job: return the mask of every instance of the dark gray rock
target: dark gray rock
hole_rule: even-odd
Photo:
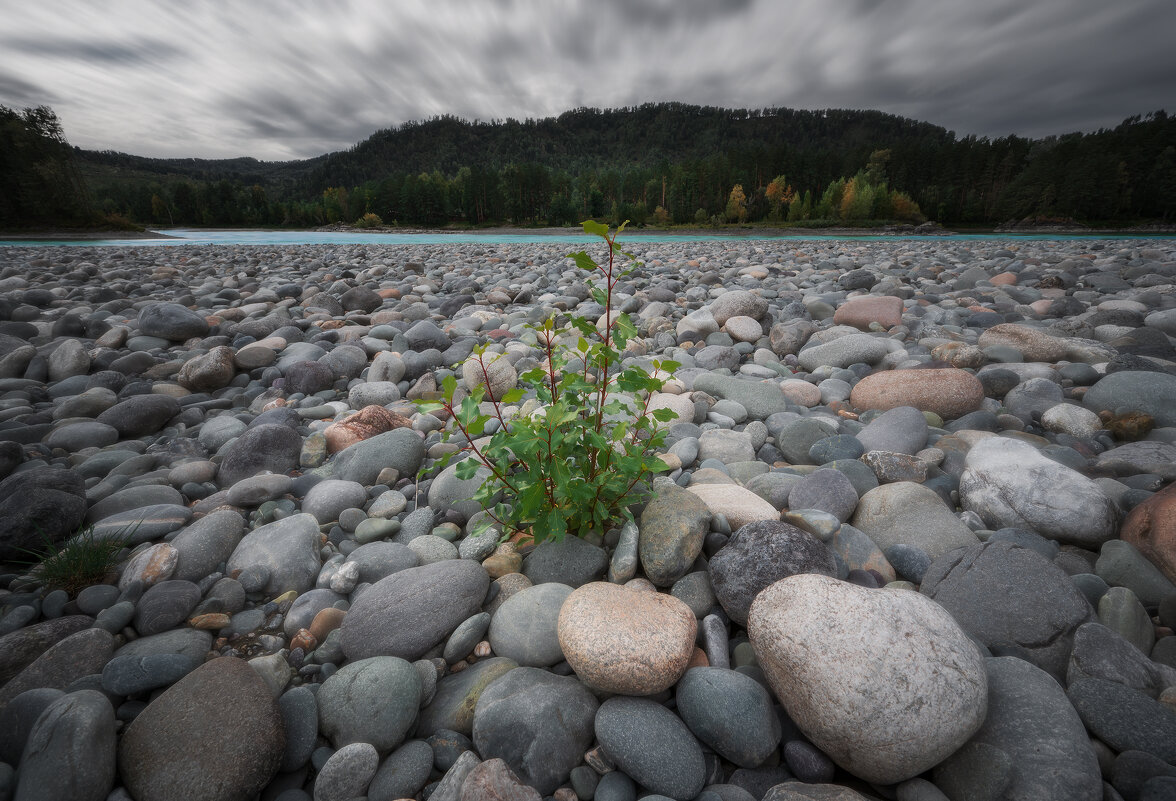
[[[422,710],[415,733],[416,737],[428,737],[446,729],[471,737],[476,707],[481,695],[490,684],[505,674],[519,668],[518,664],[510,659],[498,656],[480,660],[459,672],[449,674],[437,682],[435,696]]]
[[[0,761],[14,766],[19,764],[26,742],[35,722],[46,708],[66,694],[61,689],[39,688],[26,690],[15,697],[0,710]]]
[[[112,789],[115,778],[116,735],[114,710],[106,696],[93,690],[81,690],[66,695],[52,702],[37,719],[30,733],[20,760],[20,772],[15,797],[19,801],[38,799],[67,799],[102,801]]]
[[[855,437],[863,445],[863,452],[875,450],[909,454],[914,454],[925,446],[928,438],[928,427],[923,413],[914,407],[905,406],[894,408],[884,412],[868,423]]]
[[[217,476],[219,486],[227,488],[241,480],[265,471],[284,474],[298,466],[303,439],[296,430],[282,424],[265,424],[247,430],[225,448]]]
[[[657,586],[669,586],[688,572],[701,551],[705,535],[709,530],[711,514],[707,506],[695,495],[675,485],[660,487],[642,511],[639,529],[638,553],[645,576]]]
[[[309,396],[330,388],[334,385],[335,377],[334,373],[330,366],[320,361],[298,361],[285,369],[283,389],[288,393],[301,393]]]
[[[1069,686],[1067,693],[1071,702],[1090,732],[1116,751],[1138,750],[1150,753],[1171,764],[1176,764],[1176,712],[1140,691],[1104,679],[1090,678],[1078,680]]]
[[[280,770],[282,772],[296,771],[308,763],[317,741],[319,726],[318,711],[316,695],[309,687],[304,685],[290,688],[278,698],[278,706],[286,739]]]
[[[165,426],[169,420],[180,412],[180,404],[176,399],[170,396],[158,394],[134,395],[116,404],[98,415],[95,421],[109,425],[117,430],[121,438],[136,437],[157,432]]]
[[[788,497],[788,505],[790,509],[817,509],[828,512],[844,523],[851,517],[858,501],[858,493],[848,477],[840,471],[832,468],[821,468],[804,477],[792,487]]]
[[[1049,800],[1064,801],[1099,801],[1102,797],[1101,777],[1098,761],[1084,726],[1060,685],[1046,673],[1023,660],[1011,657],[985,659],[988,681],[988,712],[983,724],[969,743],[983,743],[1004,752],[1012,763],[1011,782],[1002,797],[1014,801]],[[950,757],[934,769],[935,781],[940,787],[959,786],[967,783],[972,764],[967,748]]]
[[[433,767],[434,754],[432,748],[422,740],[411,740],[406,742],[381,763],[367,790],[368,801],[398,801],[402,799],[415,797],[426,784]]]
[[[198,582],[215,571],[218,565],[227,561],[241,540],[245,530],[245,520],[239,513],[230,509],[222,509],[206,515],[180,531],[169,543],[177,552],[177,562],[172,574],[172,578]]]
[[[682,720],[660,704],[646,699],[616,696],[601,704],[595,720],[595,733],[602,747],[618,768],[647,790],[677,799],[693,799],[701,790],[705,782],[706,768],[701,747]]]
[[[598,708],[598,701],[585,686],[573,677],[561,677],[536,668],[519,667],[496,679],[481,693],[474,713],[473,742],[484,759],[501,758],[521,779],[544,795],[549,795],[567,780],[572,769],[581,762],[594,737],[593,724]]]
[[[143,307],[140,311],[137,322],[139,330],[145,336],[157,337],[175,342],[181,342],[190,338],[207,336],[210,324],[200,314],[176,303],[152,303]]]
[[[49,648],[13,678],[0,688],[0,709],[13,698],[26,690],[38,688],[65,689],[80,678],[100,672],[114,652],[115,642],[113,635],[103,629],[89,628],[66,637]]]
[[[534,584],[553,583],[565,584],[574,588],[602,578],[608,566],[608,555],[603,549],[575,536],[568,536],[558,542],[548,540],[542,543],[524,559],[522,571]]]
[[[375,484],[377,476],[385,468],[395,468],[402,477],[415,476],[424,457],[425,450],[421,436],[411,428],[399,428],[353,444],[337,454],[317,472],[325,477],[353,481],[368,486]]]
[[[297,514],[257,528],[240,540],[227,561],[228,572],[259,566],[266,568],[267,576],[263,591],[272,596],[291,590],[301,593],[313,587],[320,568],[320,535],[317,521],[310,514]]]
[[[420,562],[419,556],[407,546],[397,543],[376,541],[362,545],[347,555],[346,562],[359,564],[359,583],[374,583],[396,572],[419,566]]]
[[[16,473],[0,481],[0,560],[7,561],[28,558],[24,549],[44,550],[48,541],[58,545],[77,529],[84,520],[87,508],[85,483],[82,477],[74,471],[51,468],[41,468]]]
[[[826,546],[810,534],[792,525],[778,521],[759,521],[743,526],[734,533],[726,545],[715,554],[708,564],[708,570],[716,597],[730,618],[745,626],[752,601],[759,592],[779,579],[802,573],[818,573],[836,578],[837,570],[833,555]]]
[[[963,629],[999,655],[1018,655],[1063,681],[1075,631],[1081,625],[1093,619],[1093,609],[1062,570],[1033,550],[1008,542],[997,541],[948,552],[936,559],[923,577],[921,592],[939,603],[952,613]]]
[[[741,673],[717,667],[696,667],[687,671],[676,686],[676,699],[678,713],[694,735],[703,743],[727,760],[741,767],[755,767],[763,763],[776,750],[781,738],[780,722],[773,709],[772,697],[760,683]]]
[[[161,633],[173,628],[184,622],[201,599],[201,593],[197,585],[189,581],[174,579],[160,582],[148,588],[135,607],[134,627],[143,636]]]
[[[102,670],[102,689],[115,696],[130,696],[168,686],[182,678],[199,665],[184,655],[177,653],[171,654],[153,654],[141,656],[127,655],[113,657]]]
[[[480,564],[467,560],[453,559],[399,571],[370,586],[353,604],[340,628],[343,648],[349,659],[361,659],[373,656],[397,656],[411,661],[419,658],[431,648],[442,641],[464,620],[480,610],[489,586],[489,577]]]
[[[1176,376],[1160,372],[1148,371],[1123,371],[1108,374],[1093,385],[1083,396],[1083,405],[1096,412],[1125,409],[1142,412],[1153,417],[1157,426],[1176,426],[1176,408],[1170,400],[1176,396]]]
[[[563,660],[564,656],[557,635],[557,623],[562,604],[573,591],[570,586],[556,583],[543,583],[526,588],[509,597],[495,612],[489,626],[488,639],[495,654],[512,659],[522,666],[549,667]]]
[[[402,658],[379,656],[350,662],[323,682],[317,696],[320,727],[336,749],[351,743],[364,742],[372,744],[380,753],[387,754],[401,743],[416,721],[421,699],[421,682],[415,668]]]
[[[137,801],[167,801],[171,799],[250,799],[271,781],[281,764],[286,739],[278,706],[263,678],[243,660],[223,656],[205,663],[157,697],[124,729],[118,749],[118,770],[127,789]]]
[[[71,635],[90,627],[94,622],[92,617],[85,615],[71,615],[48,620],[18,629],[0,637],[0,686],[10,680],[54,644]]]
[[[1112,681],[1156,697],[1167,687],[1176,686],[1176,668],[1154,662],[1120,635],[1100,623],[1090,622],[1079,627],[1074,634],[1074,642],[1067,669],[1067,683],[1071,684],[1081,678],[1098,678]]]

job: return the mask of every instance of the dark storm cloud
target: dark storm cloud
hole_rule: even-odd
[[[153,155],[303,157],[348,147],[378,129],[444,114],[484,120],[549,116],[580,106],[610,107],[664,101],[735,107],[868,108],[920,119],[966,134],[1039,136],[1115,125],[1127,116],[1164,107],[1176,112],[1176,60],[1169,57],[1171,31],[1176,30],[1176,2],[1145,0],[1097,5],[1083,0],[621,0],[399,0],[396,4],[372,0],[176,4],[129,0],[100,8],[80,0],[40,5],[0,0],[6,31],[0,35],[0,104],[52,103],[74,144]]]
[[[55,101],[55,96],[44,88],[0,70],[0,103],[13,108],[21,108],[48,104]]]
[[[0,51],[9,51],[38,57],[60,59],[73,59],[113,66],[135,66],[152,63],[161,60],[171,60],[183,54],[183,49],[159,39],[140,38],[127,42],[89,42],[80,38],[34,39],[5,37],[0,39]]]

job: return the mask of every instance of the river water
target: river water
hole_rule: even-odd
[[[510,233],[450,232],[384,233],[263,230],[213,230],[167,229],[156,232],[161,238],[0,240],[0,246],[44,247],[49,246],[109,246],[256,245],[279,246],[308,244],[347,245],[365,244],[379,245],[510,244],[543,242],[572,244],[592,242],[595,237],[581,233],[552,233],[543,231]],[[941,236],[859,235],[804,233],[774,234],[768,231],[734,235],[680,234],[631,230],[625,232],[625,239],[632,242],[772,241],[776,240],[881,241],[917,240],[925,242],[948,241],[997,241],[1107,239],[1142,239],[1155,237],[1138,234],[956,234]],[[1160,238],[1171,238],[1171,233]]]

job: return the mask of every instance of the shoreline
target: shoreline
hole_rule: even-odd
[[[703,228],[695,227],[671,228],[626,228],[625,236],[637,239],[659,236],[706,237],[727,237],[743,239],[784,238],[894,236],[911,236],[929,239],[966,235],[1017,237],[1050,234],[1063,235],[1165,237],[1176,236],[1176,226],[1161,228],[1152,226],[1127,228],[1063,228],[1044,226],[1007,230],[992,228],[956,230],[942,228],[920,232],[913,229],[900,230],[898,226],[864,228],[850,227],[812,228],[762,227]],[[313,228],[183,228],[178,230],[198,232],[225,231],[260,231],[290,233],[332,233],[420,235],[475,235],[498,236],[523,235],[542,237],[581,235],[580,227],[533,227],[499,226],[484,228],[387,228],[369,229],[340,225]],[[39,231],[0,232],[0,241],[63,242],[122,240],[183,240],[158,230],[132,231],[75,231],[67,229],[47,229]]]

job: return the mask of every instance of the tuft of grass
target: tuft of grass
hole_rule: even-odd
[[[127,528],[111,536],[95,537],[93,525],[81,529],[60,546],[54,545],[48,538],[43,536],[47,549],[42,553],[29,549],[21,549],[33,557],[28,563],[34,565],[30,573],[51,589],[64,589],[70,597],[74,597],[87,586],[102,583],[114,572],[119,563],[119,555],[127,546],[136,526]]]

